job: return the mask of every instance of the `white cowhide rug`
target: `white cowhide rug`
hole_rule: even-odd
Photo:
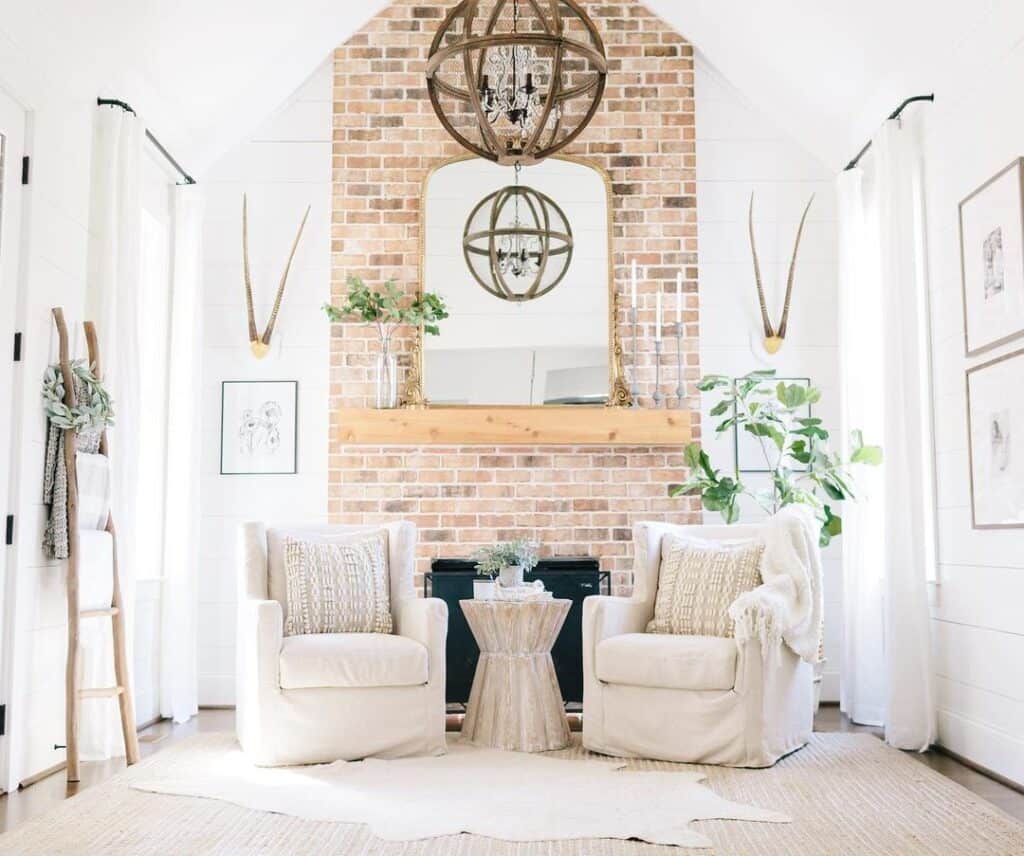
[[[781,813],[725,800],[701,784],[704,775],[684,767],[670,771],[624,771],[624,762],[571,759],[479,748],[450,740],[448,755],[438,757],[367,761],[304,767],[267,769],[251,766],[237,746],[231,752],[208,759],[202,769],[170,776],[139,777],[130,783],[137,789],[157,793],[218,799],[251,809],[294,816],[309,820],[367,824],[375,835],[389,841],[405,841],[468,833],[514,842],[594,838],[637,839],[651,843],[693,847],[711,847],[711,840],[688,827],[691,821],[717,819],[787,823],[790,819]]]

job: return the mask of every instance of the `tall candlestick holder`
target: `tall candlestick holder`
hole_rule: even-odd
[[[638,358],[638,307],[634,304],[629,311],[630,320],[632,327],[632,344],[633,358],[632,375],[630,388],[631,404],[632,407],[639,407]]]
[[[663,347],[663,341],[658,337],[655,341],[655,385],[653,395],[654,404],[655,408],[659,408],[664,398],[661,392],[660,386],[661,370],[661,359]]]
[[[677,376],[678,380],[676,392],[677,402],[677,408],[682,408],[686,396],[685,383],[683,372],[683,359],[682,355],[683,331],[684,326],[681,322],[677,322],[674,326],[674,331],[676,340],[677,362]]]

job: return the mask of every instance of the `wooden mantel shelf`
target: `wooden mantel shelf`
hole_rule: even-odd
[[[541,407],[473,407],[382,410],[370,409],[341,409],[335,412],[332,433],[335,441],[342,444],[362,445],[682,445],[690,441],[694,411],[592,407],[545,406]]]

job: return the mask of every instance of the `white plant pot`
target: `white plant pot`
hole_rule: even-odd
[[[489,579],[474,579],[473,584],[474,600],[494,600],[496,596],[497,583]]]
[[[502,568],[499,574],[500,585],[505,588],[509,588],[522,587],[524,580],[524,568],[520,565],[515,565]]]

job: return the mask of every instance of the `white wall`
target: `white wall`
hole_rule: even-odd
[[[40,50],[6,30],[13,21],[5,16],[0,28],[0,87],[25,107],[29,123],[27,149],[32,158],[32,182],[27,190],[22,249],[22,300],[15,319],[23,335],[23,362],[16,367],[18,394],[15,410],[15,457],[19,468],[15,509],[17,520],[16,540],[5,585],[14,622],[3,642],[13,659],[13,692],[8,703],[10,770],[0,788],[11,788],[27,777],[63,761],[65,753],[52,747],[64,743],[64,668],[66,644],[65,576],[62,564],[45,560],[40,547],[46,512],[41,500],[45,425],[38,394],[44,367],[57,354],[50,307],[63,306],[70,323],[81,324],[87,262],[90,164],[95,97],[102,85],[92,69],[67,67],[53,51]]]
[[[205,331],[202,398],[203,422],[201,513],[201,566],[199,576],[199,704],[209,706],[234,704],[235,614],[235,544],[238,525],[245,520],[312,521],[327,518],[328,381],[330,328],[319,307],[330,298],[330,244],[332,69],[329,60],[254,137],[233,149],[215,164],[204,183],[207,202],[204,230],[204,297]],[[219,476],[221,382],[228,380],[298,380],[299,388],[298,475]],[[269,355],[260,362],[250,353],[243,286],[241,239],[242,192],[248,192],[251,261],[257,325],[262,333],[287,256],[307,204],[313,208],[292,268]]]
[[[989,18],[978,9],[978,22],[950,52],[949,62],[955,72],[936,90],[936,104],[926,108],[928,121],[928,242],[930,275],[939,545],[938,586],[933,590],[932,623],[940,743],[956,753],[1020,783],[1024,783],[1024,612],[1024,530],[972,530],[971,522],[964,370],[1024,346],[1024,338],[977,357],[965,358],[957,218],[958,202],[1024,151],[1024,116],[1007,99],[1024,84],[1024,19],[1011,26],[998,16]]]
[[[823,400],[814,410],[830,429],[839,430],[837,322],[837,255],[835,202],[830,171],[735,90],[698,53],[695,71],[700,307],[702,372],[738,376],[756,369],[776,369],[780,377],[807,377],[822,390]],[[777,325],[799,219],[811,193],[816,194],[800,248],[787,340],[779,354],[769,358],[759,345],[763,336],[747,229],[747,214],[751,191],[755,193],[755,231],[769,311]],[[837,701],[842,618],[841,547],[838,542],[825,553],[826,658],[823,699]],[[719,469],[730,469],[734,460],[732,434],[716,436],[713,428],[720,420],[707,417],[711,401],[703,402],[702,441]],[[744,507],[744,520],[759,517],[758,508]],[[709,523],[720,519],[718,513],[705,515]],[[746,479],[761,488],[758,475]]]
[[[40,549],[46,513],[41,501],[45,423],[39,402],[40,380],[51,355],[52,335],[51,306],[64,305],[70,320],[80,320],[84,295],[88,233],[89,170],[94,106],[84,94],[49,85],[30,57],[0,34],[0,85],[27,109],[30,129],[27,147],[32,156],[32,182],[28,190],[22,250],[22,300],[16,321],[23,332],[23,361],[16,369],[20,391],[16,408],[15,458],[20,468],[16,504],[17,526],[13,562],[8,564],[7,595],[13,598],[11,635],[3,642],[12,646],[15,691],[8,703],[11,767],[7,781],[0,782],[0,787],[9,788],[31,774],[61,762],[65,753],[52,748],[64,742],[64,662],[66,635],[64,574],[60,564],[46,561]]]

